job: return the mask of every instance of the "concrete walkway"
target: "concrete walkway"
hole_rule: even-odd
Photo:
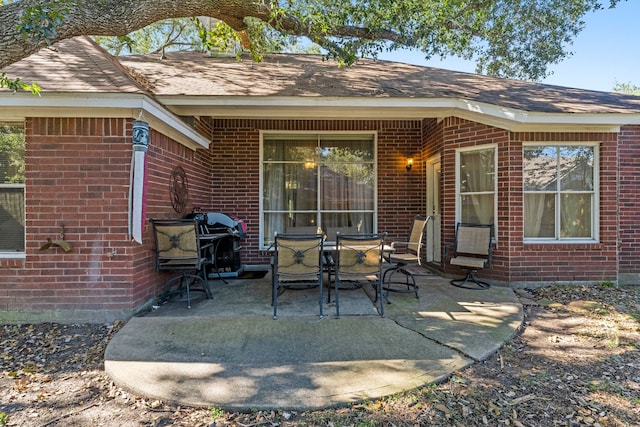
[[[315,409],[346,404],[369,398],[377,398],[442,380],[455,371],[487,358],[513,336],[523,321],[523,311],[513,291],[504,287],[492,287],[487,290],[465,290],[451,286],[447,280],[436,276],[420,276],[420,300],[412,294],[391,294],[385,318],[379,317],[368,292],[362,289],[340,291],[341,318],[335,318],[335,304],[324,304],[325,319],[319,320],[316,290],[287,290],[279,299],[278,320],[273,320],[270,302],[270,277],[260,279],[210,282],[215,299],[195,302],[189,311],[184,302],[171,302],[143,317],[132,318],[112,339],[105,353],[105,369],[117,385],[148,398],[192,406],[213,406],[229,410],[247,411],[257,409]]]

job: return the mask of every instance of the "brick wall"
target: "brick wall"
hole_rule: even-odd
[[[640,126],[626,126],[621,129],[619,140],[619,162],[618,166],[620,187],[619,192],[619,200],[617,205],[619,209],[619,271],[621,283],[627,283],[640,284],[640,162]]]
[[[510,283],[529,282],[599,282],[609,280],[616,280],[617,268],[616,243],[617,229],[617,135],[613,133],[512,133],[511,138],[512,155],[511,162],[511,217],[519,220],[511,220],[509,242],[509,272],[508,279]],[[522,170],[522,142],[543,142],[550,141],[555,143],[570,142],[600,142],[600,206],[599,242],[579,244],[523,244],[524,229],[521,218],[523,217]]]
[[[248,223],[248,236],[242,243],[242,263],[265,264],[269,258],[259,250],[260,131],[309,131],[313,132],[376,131],[378,140],[378,230],[388,232],[390,240],[405,240],[413,216],[425,213],[425,187],[424,160],[439,153],[442,160],[441,202],[443,247],[453,244],[455,233],[455,149],[492,143],[498,145],[498,230],[493,269],[481,274],[499,282],[566,282],[615,280],[618,267],[616,248],[619,216],[620,274],[637,282],[640,257],[637,228],[640,221],[637,205],[640,141],[640,126],[624,127],[619,137],[611,133],[514,133],[453,117],[442,120],[355,120],[333,121],[295,120],[206,120],[199,129],[211,132],[211,149],[193,151],[152,130],[147,158],[146,218],[180,218],[194,207],[237,214]],[[158,293],[166,275],[155,272],[151,224],[145,222],[143,246],[128,239],[127,215],[130,172],[132,119],[27,119],[26,130],[26,260],[0,259],[0,321],[103,321],[126,317]],[[523,244],[522,143],[526,141],[600,141],[600,242],[592,244]],[[174,167],[181,166],[187,173],[190,200],[184,212],[174,212],[169,199],[169,178]],[[39,250],[48,238],[57,239],[64,224],[65,238],[75,249],[67,254],[58,248]],[[413,170],[405,170],[406,157],[414,157]],[[445,264],[445,273],[459,273]]]
[[[493,260],[493,268],[489,271],[483,271],[478,274],[479,277],[486,276],[498,281],[504,281],[508,266],[508,252],[502,242],[506,242],[506,225],[509,218],[508,213],[508,192],[505,186],[504,174],[507,172],[504,166],[508,163],[509,149],[509,136],[507,131],[500,129],[454,117],[449,117],[441,122],[443,138],[442,168],[441,172],[443,200],[441,204],[442,220],[442,245],[452,248],[455,240],[456,212],[455,208],[456,180],[455,176],[456,150],[460,148],[490,144],[496,144],[498,153],[498,201],[497,226],[497,239],[499,243],[494,247]],[[446,259],[444,270],[449,274],[462,274],[460,270],[452,268]]]
[[[0,317],[4,321],[102,321],[128,317],[133,309],[157,294],[162,278],[154,271],[151,229],[146,224],[143,245],[132,243],[128,237],[128,199],[131,157],[131,119],[37,119],[26,120],[26,180],[25,184],[26,230],[26,258],[22,260],[0,259]],[[169,205],[167,172],[174,163],[183,165],[195,183],[192,195],[192,203],[208,203],[209,160],[206,151],[195,153],[152,131],[148,160],[148,216],[178,216]],[[61,248],[39,249],[49,238],[57,240],[64,225],[65,238],[74,248],[66,254]]]
[[[260,130],[307,131],[378,131],[378,230],[389,232],[389,239],[406,239],[412,219],[415,215],[424,213],[424,198],[421,148],[422,144],[422,121],[404,120],[377,121],[372,120],[319,121],[309,120],[229,120],[217,119],[212,122],[213,131],[211,148],[212,162],[212,210],[233,213],[246,221],[248,228],[248,237],[242,241],[242,262],[246,264],[266,264],[269,258],[259,250],[259,236]],[[406,157],[414,157],[414,167],[409,173],[406,169]]]
[[[389,233],[389,240],[405,239],[413,215],[425,213],[425,189],[424,160],[440,152],[442,159],[441,207],[443,256],[445,247],[453,244],[455,237],[455,151],[459,148],[496,143],[498,150],[498,190],[497,243],[494,248],[493,268],[480,274],[499,282],[572,282],[615,280],[616,268],[615,238],[616,234],[616,135],[611,133],[515,133],[450,116],[439,122],[434,120],[414,121],[344,121],[214,120],[211,152],[213,163],[213,209],[235,213],[247,221],[250,236],[243,242],[243,263],[266,263],[268,258],[258,250],[259,212],[259,130],[328,131],[358,131],[375,130],[378,134],[378,229]],[[600,243],[572,245],[566,244],[523,244],[522,141],[545,141],[556,142],[601,141]],[[407,156],[414,157],[415,162],[411,173],[404,168]],[[444,271],[448,274],[460,274],[459,270],[453,269],[444,262]],[[229,177],[236,177],[235,182],[229,186]]]
[[[497,235],[492,268],[478,274],[495,281],[515,284],[526,282],[588,282],[608,280],[616,280],[616,262],[617,186],[616,175],[617,149],[616,134],[610,133],[514,133],[457,118],[447,118],[441,122],[443,134],[442,195],[443,245],[453,245],[455,238],[455,153],[458,148],[495,143],[498,148],[498,189]],[[522,173],[522,142],[547,141],[554,143],[590,141],[601,142],[600,155],[600,242],[591,244],[524,244]],[[460,273],[445,264],[445,271],[451,274]]]

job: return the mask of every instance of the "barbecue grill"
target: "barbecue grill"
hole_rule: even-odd
[[[202,235],[213,243],[212,249],[210,254],[211,258],[211,265],[208,276],[210,278],[230,278],[237,277],[242,274],[243,268],[241,264],[240,251],[241,247],[240,240],[246,236],[246,225],[244,221],[234,215],[218,212],[202,212],[195,210],[186,217],[196,219]]]

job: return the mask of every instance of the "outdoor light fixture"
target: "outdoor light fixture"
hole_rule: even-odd
[[[406,170],[409,171],[412,169],[413,163],[413,158],[408,156],[406,166]]]

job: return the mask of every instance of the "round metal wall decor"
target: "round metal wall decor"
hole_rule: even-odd
[[[183,168],[179,166],[173,168],[170,179],[170,195],[172,206],[177,213],[182,213],[185,209],[189,200],[187,176]]]

